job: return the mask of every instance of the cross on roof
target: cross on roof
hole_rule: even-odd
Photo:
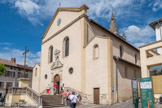
[[[25,46],[25,52],[23,52],[24,58],[24,78],[25,76],[25,72],[26,60],[26,55],[29,51],[27,48],[27,46]]]

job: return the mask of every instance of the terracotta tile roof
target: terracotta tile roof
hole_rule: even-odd
[[[33,70],[33,67],[25,66],[25,69],[32,70]],[[24,68],[24,65],[17,64],[17,67],[20,68]]]
[[[23,68],[24,70],[24,65],[17,64],[15,63],[11,60],[0,59],[0,64],[3,64],[9,66],[13,66],[19,68]],[[33,70],[33,67],[25,66],[25,69],[29,70]]]
[[[0,59],[0,63],[5,65],[12,66],[16,66],[16,63],[15,63],[10,60]]]

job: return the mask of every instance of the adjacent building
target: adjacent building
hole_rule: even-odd
[[[6,68],[6,73],[5,73],[1,76],[0,77],[0,96],[4,96],[6,89],[6,88],[17,87],[18,87],[18,83],[17,79],[22,77],[24,73],[24,66],[19,64],[16,64],[16,58],[11,58],[11,60],[0,59],[0,64],[4,64]],[[32,87],[32,75],[33,67],[25,66],[25,70],[26,72],[25,76],[30,79],[29,86],[30,87]]]
[[[62,84],[67,89],[77,91],[82,94],[84,102],[90,103],[101,104],[110,104],[114,103],[124,101],[132,97],[131,79],[135,78],[139,79],[141,77],[140,64],[140,59],[139,50],[126,41],[126,37],[123,32],[122,36],[119,35],[115,17],[114,18],[113,12],[110,21],[110,25],[108,29],[104,27],[88,17],[87,14],[88,6],[84,5],[76,8],[58,8],[42,38],[41,51],[41,58],[40,65],[35,65],[33,72],[33,79],[32,88],[36,91],[42,94],[46,91],[48,84],[50,84],[52,89],[54,83],[57,83],[57,92],[59,95],[61,88]]]
[[[156,41],[140,47],[141,65],[142,76],[143,78],[146,77],[152,77],[153,85],[153,90],[154,96],[155,98],[159,98],[162,94],[162,18],[157,20],[153,22],[152,22],[149,24],[154,31],[155,31],[156,35]]]

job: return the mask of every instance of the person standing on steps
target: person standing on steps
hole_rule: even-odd
[[[48,84],[46,89],[46,93],[49,94],[50,90],[50,84]]]
[[[79,102],[76,95],[75,96],[75,92],[73,91],[71,96],[70,94],[70,98],[69,96],[71,102],[70,105],[71,108],[75,108],[76,106],[76,102]]]
[[[62,98],[62,104],[67,105],[66,100],[66,93],[63,89]]]
[[[71,91],[67,90],[66,97],[66,101],[69,106],[70,102],[70,98],[69,100],[70,92]]]
[[[54,95],[56,94],[57,83],[54,83],[53,87]]]

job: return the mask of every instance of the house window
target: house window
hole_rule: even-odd
[[[13,87],[13,83],[11,82],[7,82],[6,84],[6,88],[10,88]]]
[[[53,62],[53,48],[54,47],[50,46],[49,51],[49,63]]]
[[[4,88],[4,82],[0,82],[0,88]]]
[[[63,57],[69,56],[69,38],[67,37],[65,37],[63,43]]]
[[[18,78],[22,77],[21,76],[21,72],[18,72]]]
[[[45,74],[45,79],[47,79],[47,74]]]
[[[70,38],[66,39],[65,44],[65,56],[69,56],[69,39]]]
[[[37,76],[37,67],[35,70],[35,76]]]
[[[11,72],[10,71],[6,71],[5,76],[7,77],[11,77]]]
[[[94,45],[93,50],[93,55],[94,59],[100,58],[99,57],[99,47],[96,43],[96,45]]]
[[[120,58],[124,57],[123,56],[123,47],[121,45],[119,49],[120,51]]]

